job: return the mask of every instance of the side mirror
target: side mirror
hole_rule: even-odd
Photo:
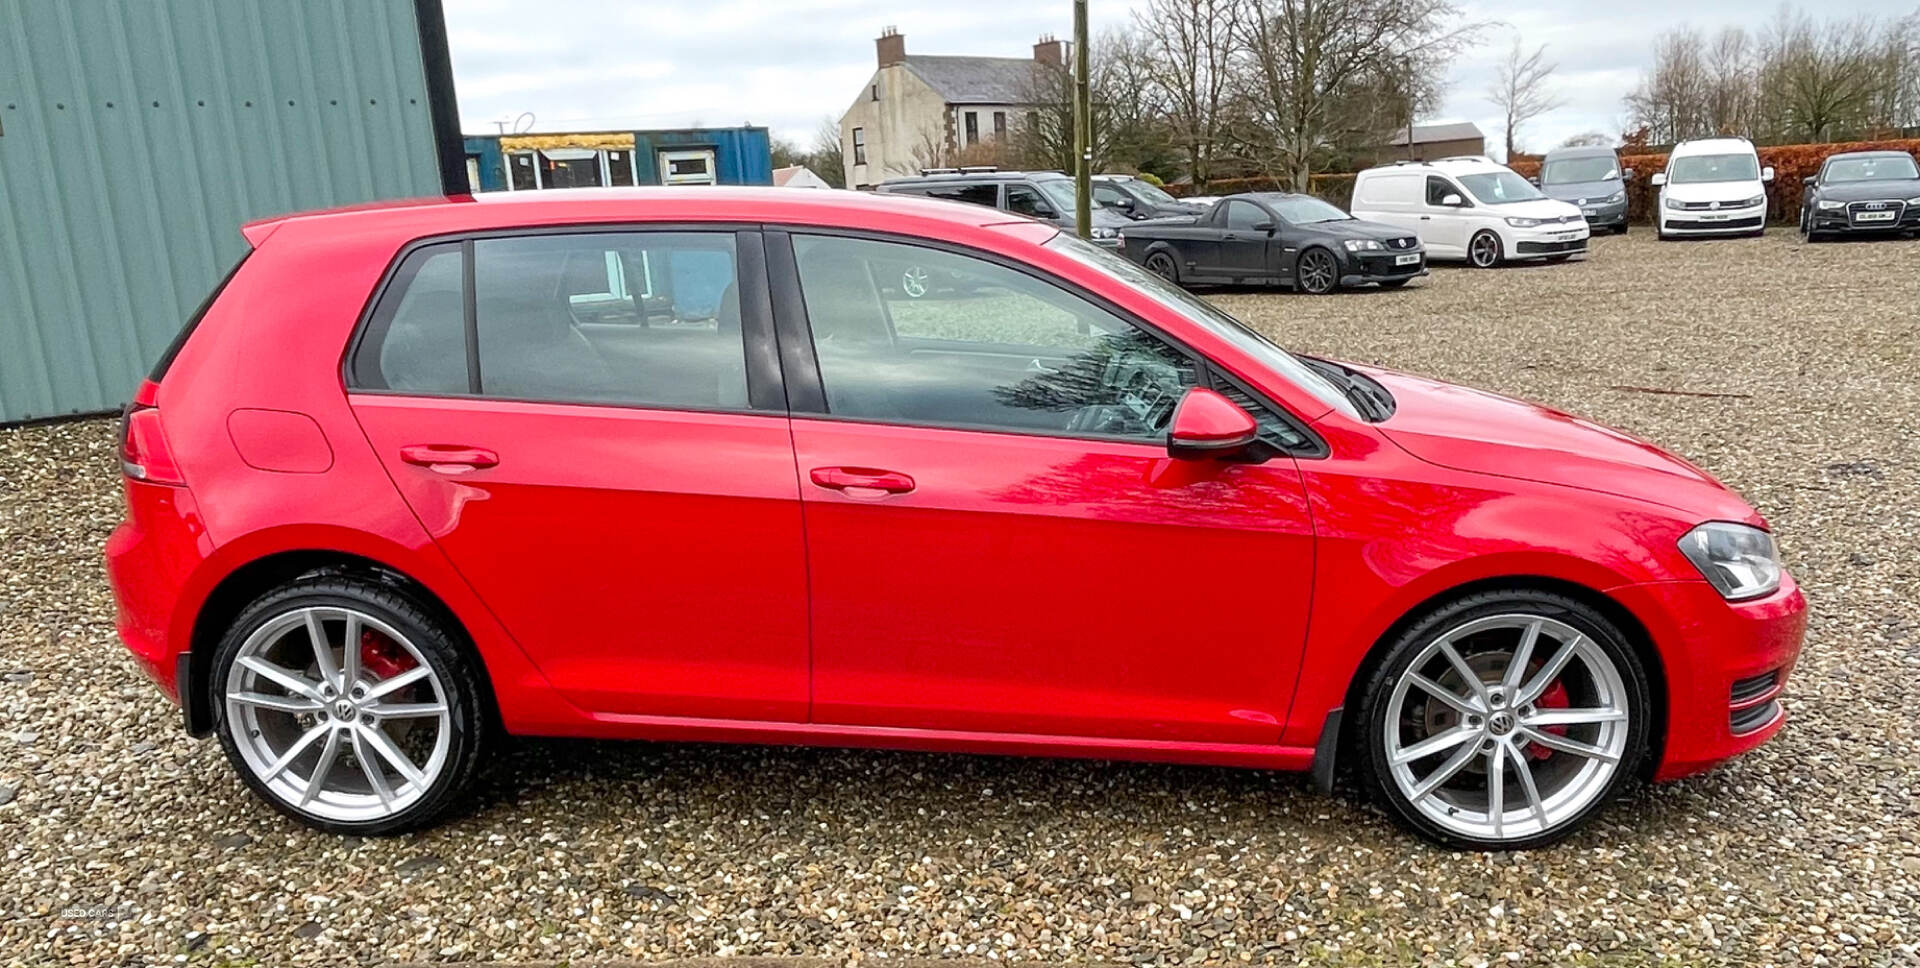
[[[1635,170],[1631,168],[1626,168],[1622,173],[1623,180],[1631,180],[1635,178]]]
[[[1456,193],[1448,193],[1441,200],[1441,205],[1448,207],[1465,207],[1465,200],[1461,195]]]
[[[1767,166],[1762,169],[1762,182],[1771,183],[1775,178],[1775,169],[1771,166]]]
[[[1666,182],[1667,178],[1665,172],[1657,172],[1651,176],[1650,184],[1656,187],[1663,186]]]
[[[1527,177],[1527,181],[1538,188],[1541,184],[1541,179],[1539,175]]]
[[[1817,181],[1817,176],[1809,175],[1803,177],[1803,185],[1810,187],[1814,186]]]
[[[1243,452],[1257,440],[1258,425],[1250,414],[1216,391],[1201,387],[1188,389],[1175,408],[1168,430],[1168,452],[1172,458],[1190,460],[1231,458]]]
[[[1275,230],[1276,226],[1273,220],[1268,219],[1265,219],[1254,222],[1252,226],[1253,230],[1271,235]]]
[[[1131,197],[1121,196],[1109,204],[1124,211],[1130,212],[1136,207],[1135,202]]]

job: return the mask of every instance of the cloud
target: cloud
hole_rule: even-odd
[[[496,123],[533,111],[540,131],[750,124],[769,125],[776,135],[808,143],[823,118],[837,118],[863,87],[874,68],[873,38],[886,26],[900,28],[911,52],[1027,57],[1040,34],[1070,35],[1071,5],[1064,0],[968,0],[964,3],[863,0],[793,0],[771,3],[736,0],[445,0],[463,127],[470,132],[493,132]],[[1501,0],[1461,0],[1465,20],[1482,23],[1479,45],[1456,61],[1439,119],[1476,121],[1494,144],[1502,140],[1497,112],[1484,95],[1515,35],[1530,48],[1543,43],[1560,67],[1555,83],[1568,103],[1523,131],[1523,142],[1538,150],[1587,130],[1619,131],[1622,99],[1650,61],[1655,36],[1685,22],[1708,32],[1730,23],[1759,27],[1773,15],[1748,0],[1611,0],[1605,3],[1514,3]],[[1888,14],[1888,0],[1825,0],[1816,11],[1821,15]],[[1092,29],[1126,23],[1141,2],[1094,2]]]

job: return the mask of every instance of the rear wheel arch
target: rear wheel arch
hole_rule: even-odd
[[[408,600],[438,621],[470,656],[477,668],[489,707],[486,713],[499,723],[494,690],[488,666],[465,624],[445,601],[419,580],[384,562],[338,550],[296,550],[273,553],[247,562],[224,576],[207,595],[195,616],[187,654],[189,680],[179,684],[179,693],[191,734],[201,737],[211,732],[213,721],[213,653],[230,625],[253,602],[276,589],[305,576],[335,575],[373,581]]]
[[[1351,765],[1358,737],[1359,709],[1370,673],[1382,662],[1395,641],[1409,628],[1437,610],[1468,597],[1493,592],[1541,592],[1566,597],[1593,609],[1615,626],[1625,638],[1646,671],[1652,720],[1649,724],[1647,756],[1640,762],[1643,776],[1650,776],[1662,759],[1668,715],[1668,685],[1664,661],[1645,623],[1624,605],[1596,588],[1569,580],[1539,575],[1513,575],[1484,578],[1452,586],[1425,598],[1401,614],[1372,643],[1350,674],[1340,709],[1348,711],[1337,719],[1338,736],[1322,739],[1319,749],[1339,756],[1335,764],[1316,764],[1316,772],[1331,778],[1334,770],[1344,771]]]

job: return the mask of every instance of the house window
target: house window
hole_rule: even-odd
[[[880,100],[880,96],[877,83],[872,85],[870,91],[870,100],[877,102]]]
[[[993,116],[993,131],[996,139],[1005,139],[1008,132],[1008,126],[1007,111],[994,111]]]
[[[964,115],[965,127],[965,140],[967,145],[972,145],[979,142],[979,133],[978,112],[968,111]]]
[[[867,164],[866,151],[866,143],[863,128],[855,127],[852,131],[852,145],[853,163],[858,166]]]

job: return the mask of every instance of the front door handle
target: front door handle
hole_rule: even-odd
[[[439,444],[406,445],[400,449],[401,459],[406,463],[425,467],[446,473],[493,467],[499,463],[498,455],[493,451],[483,448],[460,445]]]
[[[911,477],[902,473],[863,467],[825,467],[812,469],[809,476],[815,485],[828,489],[844,491],[855,490],[871,490],[894,494],[906,493],[914,490],[915,482]]]

